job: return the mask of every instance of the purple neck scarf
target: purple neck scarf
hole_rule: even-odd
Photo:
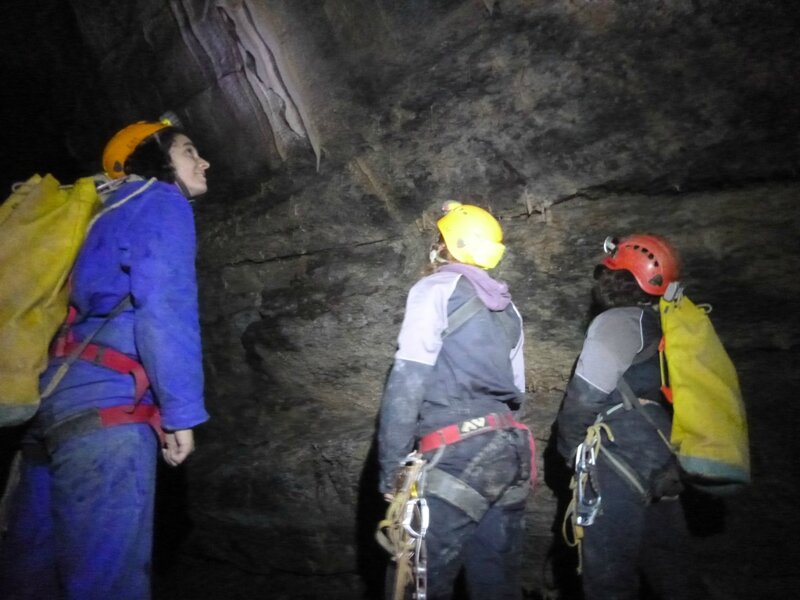
[[[470,281],[476,290],[478,296],[486,306],[488,308],[493,311],[499,311],[505,309],[511,301],[511,296],[507,286],[504,282],[498,281],[490,277],[486,271],[477,267],[461,263],[449,263],[442,266],[437,270],[441,271],[454,272],[462,275]]]

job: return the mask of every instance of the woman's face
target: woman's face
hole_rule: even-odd
[[[203,194],[207,191],[207,186],[205,172],[211,164],[199,156],[198,152],[191,140],[183,134],[177,134],[174,139],[173,143],[169,150],[169,156],[177,178],[184,186],[190,197],[194,197]]]

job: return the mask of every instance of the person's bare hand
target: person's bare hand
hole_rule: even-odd
[[[162,456],[167,464],[174,467],[179,465],[194,451],[195,447],[192,428],[165,433],[165,442],[162,451]]]

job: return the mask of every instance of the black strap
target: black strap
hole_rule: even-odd
[[[472,487],[457,477],[438,468],[434,467],[427,472],[425,483],[426,494],[437,497],[460,509],[475,522],[479,522],[491,506],[490,502]],[[530,482],[526,480],[521,484],[509,486],[498,499],[494,502],[494,506],[509,506],[524,503],[529,495],[530,489]]]
[[[647,360],[656,354],[661,341],[661,337],[656,337],[635,356],[630,366],[634,365],[639,364]]]
[[[47,451],[48,455],[52,455],[55,450],[60,444],[69,439],[95,431],[103,428],[101,419],[99,409],[95,408],[89,408],[56,422],[45,429],[43,433],[44,446]]]
[[[460,509],[475,522],[479,522],[490,506],[489,502],[476,490],[457,477],[437,468],[433,468],[426,474],[425,488],[427,494],[435,496]]]
[[[639,401],[636,395],[625,378],[625,373],[620,378],[617,384],[617,388],[622,396],[624,405],[626,410],[630,410],[639,406]],[[649,359],[657,353],[661,341],[661,337],[656,337],[634,356],[630,366],[637,365],[642,363]]]
[[[648,504],[652,498],[649,487],[634,468],[625,460],[604,445],[600,452],[600,458],[604,457],[611,468],[628,486],[628,487],[638,495],[644,504]]]
[[[442,333],[442,339],[452,334],[479,312],[485,305],[477,295],[475,295],[448,315],[448,326]]]

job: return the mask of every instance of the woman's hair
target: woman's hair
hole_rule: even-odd
[[[594,272],[595,283],[592,289],[592,300],[599,312],[613,307],[634,306],[645,304],[653,304],[658,302],[659,297],[647,293],[640,288],[632,273],[623,269],[612,270],[603,265],[598,265]]]
[[[427,276],[435,273],[442,264],[455,261],[456,260],[451,254],[447,248],[441,233],[437,229],[437,234],[435,240],[431,245],[429,250],[429,254],[425,263],[421,270],[420,276]],[[437,255],[440,260],[432,260],[430,253],[437,251]]]
[[[176,136],[183,133],[180,129],[170,126],[159,130],[140,143],[125,162],[124,168],[125,174],[135,174],[147,179],[153,178],[170,183],[176,183],[176,174],[169,153]]]

